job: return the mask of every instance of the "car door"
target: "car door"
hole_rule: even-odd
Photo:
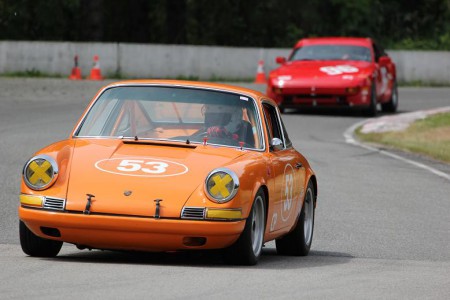
[[[305,170],[301,164],[297,151],[293,148],[283,124],[278,111],[271,103],[263,103],[265,124],[268,134],[270,149],[269,156],[271,175],[273,183],[269,189],[271,199],[274,204],[274,209],[269,211],[268,220],[269,232],[273,232],[287,227],[291,227],[295,222],[301,207],[301,191],[305,177]]]

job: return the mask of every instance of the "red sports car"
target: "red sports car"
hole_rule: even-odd
[[[278,56],[276,60],[280,67],[270,72],[267,90],[268,97],[274,98],[282,111],[286,108],[298,108],[310,106],[345,107],[357,108],[362,110],[368,115],[376,115],[378,103],[384,112],[396,112],[398,104],[398,96],[396,78],[396,67],[393,61],[375,41],[369,38],[334,37],[302,39],[296,44],[288,59]]]

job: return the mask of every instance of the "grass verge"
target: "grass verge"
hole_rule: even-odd
[[[355,133],[358,138],[365,142],[380,144],[406,151],[422,154],[450,164],[450,113],[440,113],[412,123],[405,131],[395,131],[380,133],[371,133],[365,134],[361,132],[361,127],[357,129]]]

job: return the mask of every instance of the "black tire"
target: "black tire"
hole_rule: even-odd
[[[315,195],[312,182],[309,182],[305,196],[305,200],[296,225],[293,230],[282,238],[276,240],[276,245],[277,253],[281,255],[300,256],[304,256],[308,255],[312,243],[314,223],[314,216],[315,208],[314,210]]]
[[[264,236],[266,220],[265,199],[265,195],[263,191],[259,190],[255,197],[249,216],[246,221],[246,224],[244,230],[238,240],[231,246],[224,251],[224,259],[228,264],[241,265],[254,265],[257,263],[262,251]]]
[[[377,115],[377,108],[376,89],[376,85],[374,82],[372,85],[371,91],[371,95],[369,107],[366,109],[365,109],[364,113],[366,116],[370,116],[373,117]]]
[[[37,257],[55,257],[59,252],[62,246],[63,242],[45,239],[37,236],[31,231],[27,227],[24,222],[20,221],[19,229],[21,246],[24,253],[30,256]]]
[[[397,83],[395,80],[394,83],[391,97],[390,101],[381,105],[383,113],[384,112],[394,113],[397,111],[398,103],[398,94]]]

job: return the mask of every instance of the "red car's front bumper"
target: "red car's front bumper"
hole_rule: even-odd
[[[342,88],[325,88],[305,87],[273,88],[269,87],[267,94],[276,101],[280,108],[320,107],[366,107],[370,105],[371,98],[370,91],[370,87]]]

